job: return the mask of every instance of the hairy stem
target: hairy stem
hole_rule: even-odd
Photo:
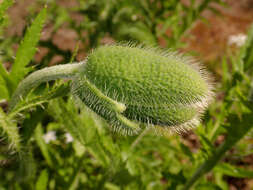
[[[0,107],[0,131],[1,135],[6,136],[10,145],[9,148],[15,150],[19,151],[21,147],[20,142],[20,137],[18,132],[18,128],[15,123],[11,121]]]
[[[66,79],[71,78],[79,71],[81,66],[82,66],[83,62],[80,63],[70,64],[53,66],[39,70],[33,73],[23,80],[19,85],[13,95],[10,101],[9,110],[10,112],[20,101],[20,100],[28,94],[30,90],[37,86],[43,82],[64,78]]]

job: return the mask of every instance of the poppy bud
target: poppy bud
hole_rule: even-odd
[[[155,128],[166,129],[180,132],[181,131],[196,126],[199,122],[199,118],[210,101],[212,96],[212,87],[210,83],[209,74],[202,68],[190,57],[184,56],[174,52],[165,52],[152,48],[133,47],[118,45],[101,46],[94,50],[88,57],[85,64],[83,64],[73,81],[73,93],[88,107],[110,123],[116,131],[120,131],[124,134],[135,134],[148,125]]]

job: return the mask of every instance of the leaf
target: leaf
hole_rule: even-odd
[[[43,138],[42,139],[43,135],[43,132],[41,124],[38,124],[38,125],[35,130],[35,139],[37,143],[41,150],[42,154],[44,157],[48,165],[53,168],[54,166],[52,159],[52,158],[45,142]]]
[[[1,91],[0,96],[0,101],[3,99],[8,99],[9,95],[9,93],[6,87],[6,84],[4,80],[0,74],[0,93]]]
[[[35,189],[38,190],[46,190],[47,188],[48,179],[49,175],[48,177],[48,172],[45,168],[40,174],[40,175],[36,183],[36,185]]]
[[[29,64],[29,63],[33,57],[36,52],[36,46],[40,38],[40,34],[44,23],[46,19],[46,15],[47,13],[46,8],[43,8],[43,9],[35,19],[30,27],[25,34],[25,36],[19,47],[17,52],[15,61],[12,67],[11,73],[10,74],[11,76],[15,81],[16,86],[20,80],[31,70],[25,67]]]
[[[1,3],[0,4],[0,25],[2,25],[4,21],[5,17],[5,13],[8,8],[13,4],[13,0],[5,0]]]
[[[206,137],[202,134],[199,135],[200,141],[200,142],[203,147],[202,152],[203,150],[203,154],[211,155],[214,151],[215,149],[214,147],[207,137]]]
[[[253,23],[250,28],[248,33],[247,38],[245,45],[241,48],[240,57],[240,58],[244,64],[244,70],[246,71],[250,70],[252,73],[253,69],[252,70],[253,62]]]
[[[6,136],[7,138],[9,143],[10,149],[13,149],[17,151],[20,151],[21,147],[20,142],[20,136],[18,132],[18,129],[15,123],[12,122],[4,112],[0,106],[0,130],[2,130],[5,137]]]
[[[67,188],[66,189],[70,190],[74,190],[78,188],[79,183],[80,179],[80,175],[83,168],[83,163],[82,165],[83,159],[86,157],[84,156],[80,157],[77,161],[76,159],[76,163],[77,163],[75,167],[73,167],[74,172],[73,173],[71,177],[70,175],[70,178],[67,185],[66,184]]]
[[[214,184],[210,183],[206,183],[204,184],[200,184],[195,187],[195,190],[222,190],[220,187]]]
[[[0,63],[0,93],[1,91],[0,96],[0,100],[3,99],[8,99],[9,97],[8,86],[6,82],[4,76],[5,78],[5,69],[3,67],[2,63]],[[4,23],[5,17],[5,13],[9,7],[13,4],[13,0],[5,0],[1,3],[0,4],[0,26]]]
[[[49,107],[49,111],[52,116],[60,123],[64,124],[65,127],[66,125],[66,129],[70,132],[72,136],[78,140],[83,144],[86,144],[87,142],[85,138],[84,139],[82,134],[85,134],[85,129],[83,126],[81,129],[79,121],[78,123],[78,114],[73,110],[69,109],[69,105],[68,107],[63,100],[59,99],[57,100],[50,102]]]
[[[86,147],[91,154],[98,160],[99,160],[101,164],[105,165],[109,163],[109,161],[105,148],[101,143],[101,141],[98,132],[96,128],[96,124],[92,115],[90,111],[86,109],[82,109],[80,114],[78,111],[75,106],[73,100],[72,102],[70,98],[67,103],[65,102],[61,99],[57,99],[54,101],[50,102],[49,107],[49,111],[54,118],[66,129],[70,132],[70,134]]]
[[[9,117],[12,118],[13,118],[20,113],[35,107],[38,106],[42,106],[43,103],[47,102],[52,99],[63,96],[67,95],[70,89],[68,83],[62,83],[64,84],[56,85],[55,85],[51,91],[49,88],[43,89],[44,93],[43,92],[39,93],[42,95],[35,95],[35,97],[30,98],[29,96],[25,99],[20,102],[15,108],[16,109],[11,110],[11,112],[9,112]]]
[[[190,158],[191,162],[195,161],[194,160],[194,158],[192,154],[192,153],[188,147],[182,143],[180,143],[180,147],[183,153]]]
[[[121,188],[116,185],[112,183],[108,182],[106,182],[104,186],[106,190],[121,190],[119,189]]]
[[[225,153],[229,150],[241,139],[253,128],[253,113],[249,114],[245,113],[240,118],[236,115],[232,114],[227,117],[228,121],[230,125],[227,129],[228,134],[227,135],[226,139],[223,144],[218,147],[213,154],[209,156],[207,160],[197,168],[192,177],[189,179],[184,188],[184,190],[189,189],[199,178],[200,177],[212,170],[217,164],[221,158],[225,155]]]
[[[19,154],[19,166],[17,172],[17,179],[20,181],[25,182],[29,182],[34,180],[35,178],[36,173],[37,169],[35,159],[33,155],[32,148],[31,146],[24,146],[26,147],[22,147],[22,151]]]
[[[249,170],[242,168],[237,167],[229,164],[227,163],[223,163],[216,165],[215,170],[216,171],[217,171],[229,176],[241,178],[253,178],[253,170]]]
[[[156,44],[156,40],[154,36],[149,30],[143,23],[137,23],[135,24],[122,24],[120,27],[118,32],[120,36],[132,39],[134,39],[142,43],[149,45],[154,45]]]
[[[26,118],[22,123],[22,144],[26,146],[30,141],[29,140],[33,135],[36,128],[38,124],[42,122],[43,118],[44,118],[46,113],[45,112],[42,108],[37,108],[35,112],[30,113],[30,117],[26,117]]]
[[[6,90],[8,91],[8,95],[9,95],[7,99],[9,99],[11,95],[14,91],[15,87],[15,85],[11,77],[4,67],[2,63],[0,61],[0,77],[2,77],[3,81],[4,81]]]

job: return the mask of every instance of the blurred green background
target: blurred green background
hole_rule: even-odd
[[[20,0],[16,1],[2,0],[0,6],[0,132],[0,190],[25,189],[57,189],[61,189],[152,190],[180,190],[190,183],[193,175],[200,167],[205,168],[192,188],[198,190],[253,190],[253,103],[253,84],[252,80],[253,60],[253,0],[236,1],[208,0],[58,0]],[[158,136],[150,130],[146,130],[137,136],[130,137],[111,132],[110,126],[85,107],[80,105],[69,94],[69,81],[58,81],[40,85],[23,101],[14,113],[7,113],[8,102],[18,83],[30,72],[49,66],[84,60],[91,50],[101,45],[128,41],[180,51],[194,56],[214,74],[216,99],[203,116],[203,122],[195,129],[186,133]]]

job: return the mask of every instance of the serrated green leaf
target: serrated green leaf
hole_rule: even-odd
[[[6,86],[7,91],[8,89],[9,97],[10,97],[14,91],[15,89],[15,85],[11,77],[4,67],[2,63],[0,61],[0,75],[5,82]]]
[[[9,117],[12,118],[13,118],[18,114],[24,111],[32,108],[38,106],[42,106],[43,103],[47,102],[52,99],[63,96],[68,94],[70,90],[69,85],[66,83],[58,85],[54,85],[54,89],[50,90],[49,88],[43,89],[44,93],[42,92],[41,91],[40,95],[35,95],[34,97],[30,98],[29,96],[22,100],[15,108],[16,109],[11,110],[11,112],[9,112]]]
[[[0,63],[0,100],[4,99],[8,99],[9,97],[8,85],[6,84],[5,75],[3,74],[6,74],[4,69],[2,63]],[[13,4],[13,0],[5,0],[1,3],[0,4],[0,27],[3,23],[5,18],[5,13],[9,7]]]
[[[241,178],[253,178],[253,170],[249,170],[242,168],[237,167],[229,164],[227,163],[223,163],[216,165],[215,170],[216,171],[217,171],[229,176]]]
[[[46,19],[47,12],[46,8],[43,8],[43,9],[38,15],[33,22],[31,26],[27,31],[24,38],[19,47],[17,52],[15,61],[13,65],[12,64],[12,69],[10,73],[12,77],[15,81],[16,86],[20,80],[30,71],[30,68],[25,67],[29,64],[29,63],[33,57],[36,52],[36,46],[40,38],[40,34]]]
[[[38,190],[46,190],[47,188],[48,179],[49,175],[48,177],[48,172],[45,168],[40,174],[40,175],[36,183],[36,185],[35,189]]]

